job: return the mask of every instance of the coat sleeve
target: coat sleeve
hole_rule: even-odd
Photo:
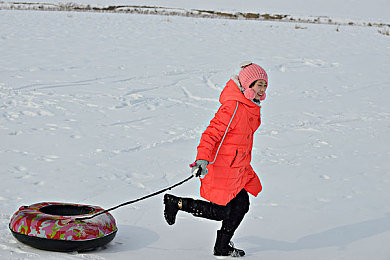
[[[197,148],[197,153],[196,160],[202,159],[210,162],[214,160],[213,153],[215,147],[219,144],[222,139],[228,125],[233,115],[237,105],[237,101],[229,101],[223,104],[222,104],[206,129],[203,133],[201,137],[199,146]],[[234,128],[235,123],[234,119],[229,127],[229,131]]]

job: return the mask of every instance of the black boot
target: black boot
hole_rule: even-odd
[[[226,233],[218,229],[217,233],[217,237],[216,242],[214,248],[214,255],[217,256],[225,256],[238,257],[242,257],[246,254],[243,250],[234,248],[234,244],[230,241],[233,235],[228,233]]]
[[[224,206],[220,206],[207,201],[199,200],[195,200],[191,198],[183,198],[174,196],[169,194],[164,194],[164,201],[165,207],[164,212],[164,216],[166,220],[169,225],[173,225],[175,222],[176,216],[179,210],[181,210],[190,213],[195,216],[212,220],[216,220],[218,221],[223,220],[226,212]]]
[[[178,197],[169,194],[165,194],[164,197],[164,205],[165,203],[164,215],[165,219],[169,225],[173,225],[175,223],[176,217],[178,210],[182,208],[182,199]]]

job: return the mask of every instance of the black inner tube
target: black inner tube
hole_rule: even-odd
[[[39,211],[43,213],[51,215],[66,216],[72,216],[83,215],[88,214],[93,212],[95,210],[91,207],[86,206],[68,205],[64,205],[58,204],[60,205],[50,205],[42,207]]]

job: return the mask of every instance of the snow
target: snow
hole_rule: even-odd
[[[177,223],[170,227],[164,221],[161,195],[112,211],[119,228],[116,238],[105,248],[86,253],[60,253],[37,250],[17,242],[8,229],[9,219],[20,206],[45,201],[59,201],[96,205],[106,208],[141,197],[174,184],[190,176],[188,165],[194,160],[200,136],[218,107],[218,97],[227,80],[238,71],[241,60],[253,60],[265,67],[270,79],[268,93],[262,109],[262,124],[255,137],[252,164],[262,180],[264,190],[257,198],[251,197],[251,207],[233,240],[238,248],[246,249],[246,259],[390,259],[390,214],[389,197],[390,169],[389,132],[390,38],[378,32],[378,28],[363,26],[346,26],[193,18],[151,15],[77,12],[52,12],[0,10],[0,259],[184,259],[213,259],[212,250],[219,223],[201,219],[179,211]],[[209,1],[145,0],[130,3],[181,8],[201,8],[219,10],[261,11],[302,15],[323,15],[366,20],[386,20],[389,1],[318,1],[319,5],[305,5],[295,8],[290,1],[245,1],[246,5],[239,5],[237,1]],[[199,181],[192,180],[169,192],[177,195],[199,198]],[[91,3],[102,5],[131,2],[112,2],[95,0]]]

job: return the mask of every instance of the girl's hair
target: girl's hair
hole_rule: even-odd
[[[256,80],[250,84],[249,88],[252,88],[258,80]]]
[[[252,88],[255,84],[257,81],[257,80],[253,82],[252,82],[249,87],[250,88]]]

